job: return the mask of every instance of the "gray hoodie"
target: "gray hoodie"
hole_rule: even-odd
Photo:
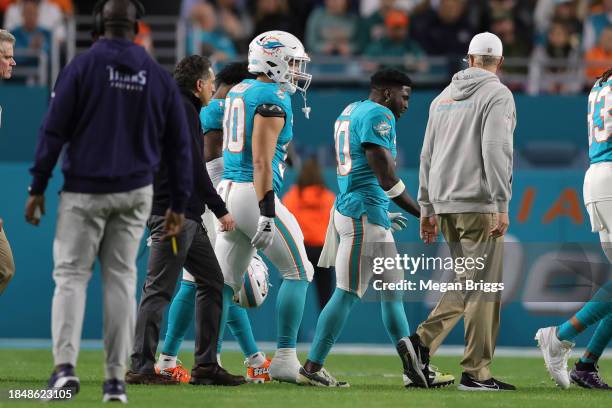
[[[455,74],[451,83],[430,105],[429,117],[420,159],[419,186],[418,198],[422,216],[447,213],[490,213],[507,212],[511,194],[513,154],[513,134],[516,123],[516,113],[513,97],[509,89],[501,83],[495,74],[479,68],[469,68]]]

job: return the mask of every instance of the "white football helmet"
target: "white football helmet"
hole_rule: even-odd
[[[243,283],[239,292],[233,298],[234,302],[245,308],[255,308],[261,306],[267,297],[270,285],[269,280],[268,268],[264,261],[256,254],[252,259],[243,277]]]
[[[306,91],[310,85],[313,76],[305,71],[310,58],[306,52],[302,43],[292,34],[282,31],[269,31],[258,35],[250,42],[248,54],[248,71],[254,74],[261,73],[282,86],[289,94],[293,94],[298,90],[303,94],[305,103],[304,114],[309,113],[310,108],[306,106]]]

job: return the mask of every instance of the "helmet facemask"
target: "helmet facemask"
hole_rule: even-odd
[[[309,87],[312,79],[312,75],[307,72],[307,65],[310,60],[310,58],[306,55],[298,57],[297,56],[289,57],[287,62],[288,66],[288,70],[287,71],[289,82],[294,89],[292,93],[296,90],[305,93]]]

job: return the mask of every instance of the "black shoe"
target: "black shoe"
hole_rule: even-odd
[[[210,365],[202,365],[196,366],[192,369],[189,383],[193,385],[209,385],[232,386],[237,386],[247,383],[243,376],[239,376],[230,374],[222,367],[217,364],[212,364]]]
[[[73,365],[65,364],[57,367],[52,374],[48,382],[47,390],[50,391],[40,400],[44,401],[61,400],[68,400],[74,397],[80,391],[80,383],[79,379],[75,374]]]
[[[125,388],[125,384],[123,381],[116,379],[112,379],[110,380],[106,380],[103,384],[103,402],[120,402],[125,404],[128,402]]]
[[[172,377],[167,376],[154,373],[141,373],[129,370],[126,374],[125,381],[127,384],[138,385],[177,385],[181,383],[178,380]]]
[[[418,335],[414,334],[413,336],[401,338],[396,347],[398,353],[402,361],[404,369],[404,374],[417,386],[423,388],[429,388],[429,349],[422,344]]]
[[[494,378],[482,381],[478,381],[471,378],[465,371],[462,375],[460,384],[458,387],[459,390],[466,391],[509,391],[516,390],[516,387],[510,384],[505,383]]]

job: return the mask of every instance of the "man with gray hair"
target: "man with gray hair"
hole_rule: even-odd
[[[416,383],[420,374],[428,375],[429,354],[434,353],[461,317],[464,318],[466,346],[461,364],[463,371],[459,390],[515,390],[514,386],[494,379],[489,369],[494,353],[500,318],[500,293],[484,293],[483,287],[475,287],[474,282],[499,285],[502,281],[503,257],[503,237],[509,225],[508,206],[511,197],[513,138],[516,121],[516,114],[513,96],[507,87],[501,84],[496,74],[503,61],[503,48],[500,39],[487,31],[474,36],[470,43],[467,60],[469,67],[455,74],[450,85],[431,103],[428,122],[421,154],[418,200],[421,208],[420,236],[425,243],[434,243],[440,229],[448,244],[452,256],[457,262],[472,258],[480,263],[464,263],[465,268],[457,268],[454,280],[460,290],[446,292],[427,318],[411,338],[414,365],[413,374]]]
[[[4,231],[2,218],[0,218],[0,294],[3,292],[15,273],[15,267],[12,252]],[[0,78],[6,80],[11,78],[13,68],[16,64],[13,53],[15,41],[14,36],[9,32],[5,30],[0,30]],[[2,122],[2,108],[0,105],[0,127]]]

